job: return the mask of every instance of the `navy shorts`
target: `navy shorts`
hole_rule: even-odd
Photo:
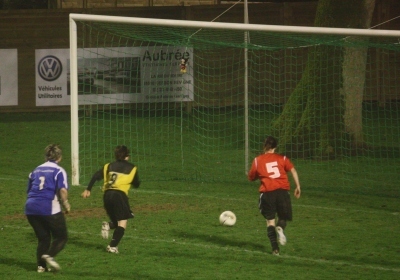
[[[273,220],[277,217],[282,220],[291,221],[292,219],[292,208],[290,194],[288,190],[278,189],[270,192],[265,192],[260,194],[259,202],[259,206],[260,212],[264,217],[265,219],[269,220]]]
[[[118,221],[125,220],[129,219],[134,217],[134,216],[130,208],[129,201],[127,196],[124,192],[117,190],[106,190],[103,197],[104,207],[111,221],[116,225],[118,224]]]

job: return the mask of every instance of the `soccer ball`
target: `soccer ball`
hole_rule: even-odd
[[[231,226],[235,225],[236,221],[236,215],[231,211],[225,211],[220,215],[219,220],[221,225],[227,226]]]

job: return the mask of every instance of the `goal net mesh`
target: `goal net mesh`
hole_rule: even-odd
[[[340,187],[356,185],[368,188],[367,184],[377,184],[394,192],[396,180],[387,180],[395,177],[399,179],[399,155],[400,118],[398,110],[400,58],[398,40],[390,37],[354,37],[334,35],[318,35],[221,29],[177,27],[78,21],[78,58],[79,128],[79,176],[81,184],[87,184],[93,172],[114,159],[113,150],[116,145],[125,144],[131,151],[131,161],[138,165],[140,177],[142,181],[191,180],[229,182],[246,181],[246,172],[253,158],[262,152],[263,141],[267,135],[275,135],[279,140],[277,152],[287,154],[295,164],[303,180],[316,188],[322,185]],[[334,135],[324,143],[324,133]]]

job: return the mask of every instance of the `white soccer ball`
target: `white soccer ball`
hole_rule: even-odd
[[[235,225],[236,221],[236,215],[231,211],[225,211],[220,215],[219,220],[221,225],[227,226],[231,226]]]

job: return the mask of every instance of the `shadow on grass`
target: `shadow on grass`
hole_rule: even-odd
[[[82,241],[82,238],[78,236],[79,237],[71,237],[71,234],[68,240],[67,245],[68,246],[75,246],[80,248],[100,250],[106,252],[106,248],[109,242],[109,240],[103,239],[100,237],[95,240],[96,243],[90,243]]]
[[[170,277],[165,277],[158,275],[154,276],[150,275],[150,272],[146,274],[135,271],[136,270],[133,266],[129,269],[116,269],[105,273],[100,270],[93,270],[89,272],[85,271],[76,272],[76,270],[69,272],[69,276],[75,277],[74,279],[86,279],[90,278],[90,279],[94,278],[99,279],[137,279],[160,280],[170,280]]]
[[[235,247],[242,250],[251,250],[263,252],[269,252],[267,248],[262,244],[249,242],[247,241],[235,240],[231,238],[227,238],[225,237],[219,236],[216,234],[212,235],[206,234],[198,234],[189,232],[185,232],[181,231],[180,232],[176,232],[176,235],[181,237],[184,238],[195,239],[205,241],[203,242],[213,243],[222,247]],[[268,242],[268,240],[265,241]]]
[[[79,269],[79,264],[74,267],[68,267],[66,263],[61,264],[62,270],[55,272],[49,272],[43,273],[49,276],[58,276],[64,279],[84,279],[88,277],[92,278],[94,277],[100,279],[137,279],[160,280],[164,280],[171,279],[170,277],[154,276],[135,271],[135,267],[129,270],[122,271],[118,269],[113,270],[106,273],[102,270],[94,270],[88,271]],[[29,273],[31,272],[37,275],[37,266],[35,260],[29,261],[31,262],[21,261],[20,259],[5,257],[1,256],[1,264],[11,267],[13,267],[13,275],[16,275],[15,270],[22,269]],[[12,277],[7,279],[29,279],[29,274],[20,274],[20,278],[14,278]],[[6,279],[5,277],[0,279]]]
[[[13,258],[2,256],[1,259],[1,263],[11,267],[18,267],[23,269],[27,271],[35,271],[36,273],[37,265],[35,259],[32,259],[34,260],[28,262],[26,261],[22,261],[21,259]]]

